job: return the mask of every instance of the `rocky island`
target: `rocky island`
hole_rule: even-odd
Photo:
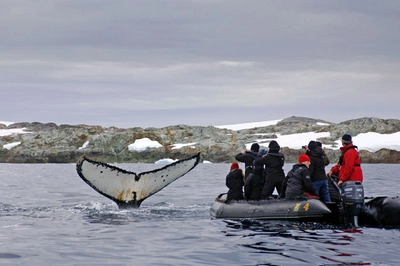
[[[282,120],[273,125],[248,129],[234,130],[209,126],[197,126],[177,125],[160,128],[142,128],[138,127],[130,128],[104,127],[93,125],[58,125],[54,123],[26,122],[15,123],[8,125],[0,124],[0,131],[13,132],[9,134],[0,134],[0,163],[75,163],[83,153],[94,160],[110,163],[153,163],[162,158],[182,159],[201,151],[201,159],[216,163],[233,161],[235,155],[245,148],[249,143],[257,142],[266,148],[270,140],[277,138],[277,134],[286,135],[310,132],[328,132],[327,136],[317,139],[325,145],[336,148],[332,149],[324,148],[332,163],[336,162],[340,155],[337,141],[345,132],[354,136],[362,133],[373,132],[381,134],[392,134],[400,131],[400,120],[394,119],[383,119],[372,117],[367,117],[345,121],[340,123],[333,123],[317,119],[293,116]],[[363,163],[400,163],[400,152],[393,149],[383,148],[373,152],[366,150],[360,149],[360,155]],[[282,145],[281,152],[285,155],[286,163],[295,162],[298,155],[305,151],[300,148],[304,143],[299,143],[299,149],[288,148]],[[130,149],[129,146],[136,141],[145,138],[157,142],[160,146],[147,148],[139,151]]]

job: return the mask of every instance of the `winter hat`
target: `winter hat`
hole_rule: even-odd
[[[317,143],[316,142],[312,140],[312,142],[311,140],[308,144],[308,148],[309,150],[313,150],[317,148]]]
[[[260,147],[258,143],[255,143],[251,145],[251,150],[257,152],[258,152]]]
[[[320,141],[316,141],[316,143],[317,147],[321,147],[322,149],[322,143]]]
[[[344,141],[351,142],[352,140],[352,139],[351,135],[347,134],[345,134],[342,136],[342,140]]]
[[[258,152],[257,156],[260,157],[264,156],[263,155],[267,154],[268,151],[264,149],[262,149]]]
[[[230,169],[231,171],[234,170],[239,169],[239,166],[237,162],[233,162],[231,165]]]
[[[269,150],[279,151],[280,147],[278,143],[274,140],[272,140],[269,144],[269,146],[267,146],[271,149]]]
[[[309,156],[305,154],[301,154],[298,158],[298,162],[301,163],[308,161],[310,161],[310,160]]]

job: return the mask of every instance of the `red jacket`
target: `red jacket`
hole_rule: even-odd
[[[357,146],[355,146],[351,143],[339,149],[342,151],[342,159],[340,164],[333,166],[331,170],[333,174],[338,174],[339,178],[342,182],[351,181],[358,181],[363,182],[363,175],[362,170],[360,165],[361,161],[357,150]]]

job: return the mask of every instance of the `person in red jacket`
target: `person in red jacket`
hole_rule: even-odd
[[[342,185],[345,181],[358,181],[363,182],[363,175],[361,167],[361,159],[358,152],[358,147],[353,144],[351,135],[347,134],[344,134],[341,139],[342,143],[342,147],[340,149],[342,153],[338,163],[334,166],[331,169],[327,174],[329,176],[333,174],[338,175],[339,178],[338,185]]]

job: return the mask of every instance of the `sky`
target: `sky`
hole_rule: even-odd
[[[254,135],[254,140],[246,144],[246,149],[250,150],[251,146],[254,142],[258,142],[260,145],[260,149],[264,149],[268,150],[269,141],[274,140],[278,142],[281,147],[287,147],[293,149],[301,149],[303,145],[307,145],[309,141],[331,136],[329,132],[306,132],[287,135],[276,133],[277,138],[272,139],[268,138],[264,138],[262,133]],[[376,152],[383,148],[400,151],[400,145],[399,141],[400,137],[400,131],[389,134],[382,134],[374,132],[361,133],[355,136],[352,136],[353,143],[357,146],[359,150],[366,150],[370,152]],[[150,148],[162,148],[163,146],[157,141],[147,137],[140,138],[142,139],[137,139],[132,143],[128,145],[129,151],[136,152],[143,152]],[[278,120],[274,120],[255,123],[248,123],[227,125],[219,126],[219,128],[225,128],[235,130],[247,129],[257,127],[263,127],[269,125],[274,125],[280,121]],[[20,133],[28,134],[30,133],[23,128],[17,128],[13,129],[0,129],[0,137]],[[191,147],[196,148],[196,142],[192,143],[174,143],[172,149],[179,149],[183,147]],[[335,141],[335,145],[323,145],[323,148],[337,150],[341,145],[341,140],[339,139]],[[21,144],[21,141],[3,144],[3,149],[7,149],[9,150]],[[177,160],[176,158],[164,158],[154,162],[157,164],[165,164],[173,162]],[[90,141],[86,141],[78,150],[84,149],[89,145]],[[13,122],[4,122],[0,121],[0,123],[7,124]],[[379,142],[375,141],[379,138]],[[211,163],[209,161],[204,162]],[[265,133],[269,136],[270,134]]]
[[[335,123],[363,117],[376,117],[386,119],[400,119],[399,91],[400,77],[400,0],[338,0],[334,1],[318,0],[251,0],[247,1],[229,0],[157,0],[107,1],[69,0],[51,1],[5,0],[0,2],[0,100],[0,120],[4,121],[99,125],[105,127],[160,127],[182,124],[194,126],[223,125],[277,120],[293,116],[303,116]]]

